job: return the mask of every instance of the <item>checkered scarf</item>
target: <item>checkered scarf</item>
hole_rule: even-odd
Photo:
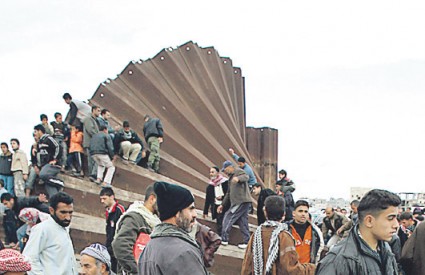
[[[2,249],[4,250],[0,250],[0,274],[3,274],[7,272],[23,272],[30,271],[31,269],[31,265],[28,258],[23,255],[17,251],[12,249]]]
[[[262,231],[262,227],[274,227],[271,237],[268,250],[268,257],[266,261],[266,265],[265,272],[266,275],[271,274],[272,269],[273,265],[277,258],[279,253],[279,234],[283,231],[289,230],[287,224],[268,220],[262,224],[263,225],[258,226],[254,234],[254,240],[252,248],[253,250],[254,274],[257,275],[263,275],[264,266],[263,259],[263,250]]]

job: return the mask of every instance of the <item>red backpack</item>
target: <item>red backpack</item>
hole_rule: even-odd
[[[133,254],[135,258],[136,263],[138,264],[139,260],[139,258],[149,241],[151,240],[150,235],[144,232],[140,232],[134,245],[133,250]]]

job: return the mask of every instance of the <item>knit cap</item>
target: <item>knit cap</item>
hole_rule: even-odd
[[[157,196],[157,200],[158,210],[160,214],[160,220],[163,221],[168,219],[176,215],[180,211],[190,206],[194,201],[193,196],[190,191],[178,185],[172,184],[165,182],[154,182],[154,191]]]
[[[106,264],[108,268],[108,270],[111,270],[111,258],[108,252],[106,247],[104,245],[97,243],[95,243],[87,247],[82,251],[81,251],[80,255],[87,255],[92,257]]]
[[[23,272],[30,271],[31,269],[31,265],[28,258],[17,251],[13,249],[2,249],[4,250],[0,250],[0,274],[2,274],[6,272]]]

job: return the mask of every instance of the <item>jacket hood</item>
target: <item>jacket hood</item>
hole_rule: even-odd
[[[199,248],[199,246],[196,242],[188,233],[174,225],[167,223],[161,223],[156,226],[155,227],[151,235],[150,236],[153,240],[153,238],[168,237],[176,237],[181,239],[189,243],[198,248]],[[196,230],[195,226],[192,230]]]

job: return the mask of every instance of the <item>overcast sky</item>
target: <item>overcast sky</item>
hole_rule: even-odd
[[[296,197],[343,197],[348,199],[350,186],[376,187],[397,191],[424,191],[425,151],[425,1],[254,1],[162,1],[158,4],[154,1],[2,1],[0,5],[0,77],[1,89],[0,141],[9,141],[11,137],[18,137],[27,152],[31,143],[32,128],[39,120],[39,114],[46,113],[51,119],[56,111],[66,113],[68,109],[60,96],[67,90],[77,99],[90,98],[99,84],[108,78],[114,78],[132,60],[151,58],[163,48],[177,46],[191,40],[203,47],[214,46],[222,56],[230,56],[235,66],[241,67],[246,80],[247,124],[254,127],[269,126],[279,129],[279,167],[285,169],[297,185]]]

